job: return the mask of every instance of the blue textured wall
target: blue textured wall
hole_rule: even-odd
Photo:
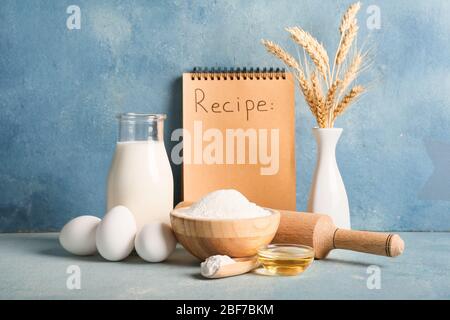
[[[349,1],[112,1],[70,1],[2,0],[0,8],[0,231],[27,231],[58,230],[69,218],[83,214],[103,215],[105,180],[112,154],[117,130],[114,115],[122,111],[168,112],[166,141],[171,130],[180,126],[181,90],[180,74],[194,66],[267,66],[280,64],[266,53],[259,42],[263,37],[275,40],[294,50],[282,28],[298,24],[309,30],[328,46],[336,45],[339,19]],[[405,230],[450,230],[450,56],[450,2],[446,0],[426,1],[397,0],[366,2],[360,14],[361,36],[369,35],[368,47],[376,47],[373,63],[371,91],[335,125],[345,128],[338,150],[338,159],[349,196],[354,228]],[[304,210],[315,159],[315,143],[309,129],[315,124],[303,101],[298,97],[297,109],[298,208]],[[377,4],[381,10],[381,29],[370,31],[365,27],[368,4]],[[68,30],[66,9],[71,3],[81,7],[81,30]],[[176,182],[179,187],[180,169],[174,168]]]

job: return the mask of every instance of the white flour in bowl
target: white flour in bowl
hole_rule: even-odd
[[[222,190],[217,190],[206,195],[182,213],[188,216],[215,219],[241,219],[261,217],[270,215],[271,212],[258,206],[250,201],[238,191],[233,189],[226,189]]]

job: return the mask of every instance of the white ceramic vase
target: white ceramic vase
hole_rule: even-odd
[[[308,211],[310,212],[327,214],[331,217],[338,228],[350,229],[350,217],[348,200],[344,184],[337,165],[335,153],[337,143],[343,130],[342,128],[313,128],[313,133],[317,142],[317,162],[312,182],[308,204]]]

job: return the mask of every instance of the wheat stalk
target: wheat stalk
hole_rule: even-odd
[[[262,43],[266,48],[268,52],[274,55],[284,62],[287,66],[291,67],[298,71],[301,71],[299,64],[296,59],[284,50],[283,48],[271,41],[262,39]]]
[[[292,56],[281,47],[270,40],[261,40],[268,52],[281,60],[289,67],[293,69],[295,77],[306,102],[321,128],[333,127],[335,119],[341,114],[359,97],[363,94],[366,88],[360,85],[354,86],[348,93],[344,95],[346,91],[355,80],[361,71],[365,54],[358,51],[355,45],[358,32],[358,26],[356,16],[361,6],[360,1],[349,6],[341,20],[339,30],[341,35],[338,47],[335,53],[332,70],[327,52],[321,43],[309,33],[298,27],[286,28],[295,42],[302,47],[305,61],[306,75],[302,65]],[[352,47],[356,49],[351,61],[344,64]],[[316,70],[308,70],[307,54],[312,62],[311,66]],[[328,90],[325,94],[322,90],[322,76]],[[341,76],[341,69],[344,65],[348,68]]]
[[[339,29],[341,35],[345,33],[355,19],[358,12],[360,9],[361,5],[360,1],[349,6],[347,10],[343,16],[341,22]]]
[[[306,51],[324,79],[327,80],[329,75],[329,60],[328,55],[323,45],[318,42],[316,38],[315,38],[307,32],[297,26],[292,28],[285,28],[290,34],[292,39],[298,44],[306,50]]]
[[[302,69],[296,59],[293,57],[282,48],[278,45],[271,41],[262,39],[262,44],[266,47],[267,51],[277,57],[281,60],[288,66],[295,69],[296,73],[295,75],[298,82],[301,90],[306,101],[311,111],[316,118],[319,118],[318,114],[317,103],[315,98],[314,91],[310,86],[308,82]]]
[[[358,85],[354,87],[343,97],[343,98],[334,110],[333,115],[333,121],[334,123],[335,119],[345,111],[351,103],[355,101],[365,90],[364,86]]]

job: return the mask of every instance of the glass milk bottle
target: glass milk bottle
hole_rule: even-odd
[[[107,210],[120,204],[125,206],[135,215],[138,230],[147,223],[157,221],[170,225],[170,213],[173,208],[173,177],[163,138],[163,126],[166,115],[160,114],[147,114],[126,113],[118,115],[119,125],[119,133],[114,156],[108,177],[107,196]]]

